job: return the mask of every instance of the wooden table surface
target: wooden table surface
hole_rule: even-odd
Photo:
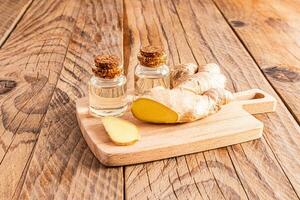
[[[224,199],[282,199],[287,200],[300,199],[300,9],[299,0],[140,0],[1,0],[0,9],[0,129],[0,199],[101,199],[203,199],[207,200]],[[194,62],[201,65],[210,62],[219,63],[228,79],[228,88],[233,91],[240,91],[252,88],[260,88],[272,94],[279,102],[275,113],[256,115],[265,125],[264,134],[261,139],[214,150],[148,163],[124,167],[108,168],[99,163],[89,149],[81,134],[75,115],[75,100],[87,94],[87,82],[91,75],[91,67],[95,55],[102,53],[111,53],[122,57],[129,81],[128,88],[131,93],[133,89],[133,69],[137,61],[136,56],[140,46],[149,44],[163,45],[169,56],[170,65],[187,62]]]

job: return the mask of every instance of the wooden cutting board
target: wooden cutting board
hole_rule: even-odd
[[[251,114],[270,112],[274,111],[276,106],[276,101],[273,97],[261,90],[256,89],[245,91],[234,94],[237,100],[223,107],[219,112],[201,120],[191,123],[167,125],[166,124],[160,125],[142,122],[134,118],[129,110],[122,118],[130,121],[137,125],[140,131],[141,136],[141,140],[133,145],[127,146],[118,146],[112,143],[101,123],[101,119],[94,117],[89,114],[88,103],[88,98],[77,99],[76,106],[77,119],[84,137],[91,150],[101,163],[108,166],[119,166],[139,163],[167,158],[177,156],[213,149],[256,139],[261,137],[263,132],[263,123],[255,118]]]

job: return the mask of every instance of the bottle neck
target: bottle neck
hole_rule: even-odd
[[[145,68],[147,70],[153,70],[154,71],[163,67],[166,66],[166,63],[162,63],[158,65],[154,66],[148,66],[141,62],[139,62],[140,67]]]
[[[92,77],[93,78],[97,80],[97,81],[106,82],[114,82],[119,79],[123,77],[123,74],[117,76],[113,78],[106,78],[100,77],[94,74]]]
[[[110,79],[98,77],[96,76],[92,76],[90,80],[90,84],[95,85],[97,85],[101,87],[113,87],[122,85],[126,84],[127,80],[125,76],[124,75],[120,75],[120,76]]]

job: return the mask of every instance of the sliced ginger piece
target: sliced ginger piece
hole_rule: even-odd
[[[110,138],[115,144],[120,145],[129,145],[133,144],[141,138],[137,127],[132,123],[123,119],[115,117],[103,117],[102,120],[103,125],[108,134]]]
[[[179,117],[177,113],[168,107],[154,100],[153,100],[146,98],[140,98],[136,100],[132,103],[131,111],[136,118],[146,122],[159,123],[175,123],[178,121],[178,117]]]

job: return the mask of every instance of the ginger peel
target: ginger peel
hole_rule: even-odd
[[[192,63],[185,63],[187,64],[183,64],[175,65],[171,71],[170,75],[171,79],[170,81],[171,83],[171,87],[174,88],[180,83],[184,81],[190,76],[196,73],[198,69],[198,67],[196,64]]]
[[[226,83],[226,79],[224,75],[222,74],[218,65],[213,63],[211,63],[206,65],[198,67],[198,71],[197,73],[190,76],[176,86],[176,88],[180,88],[184,90],[188,90],[196,94],[200,95],[204,93],[206,91],[212,88],[224,88]]]

